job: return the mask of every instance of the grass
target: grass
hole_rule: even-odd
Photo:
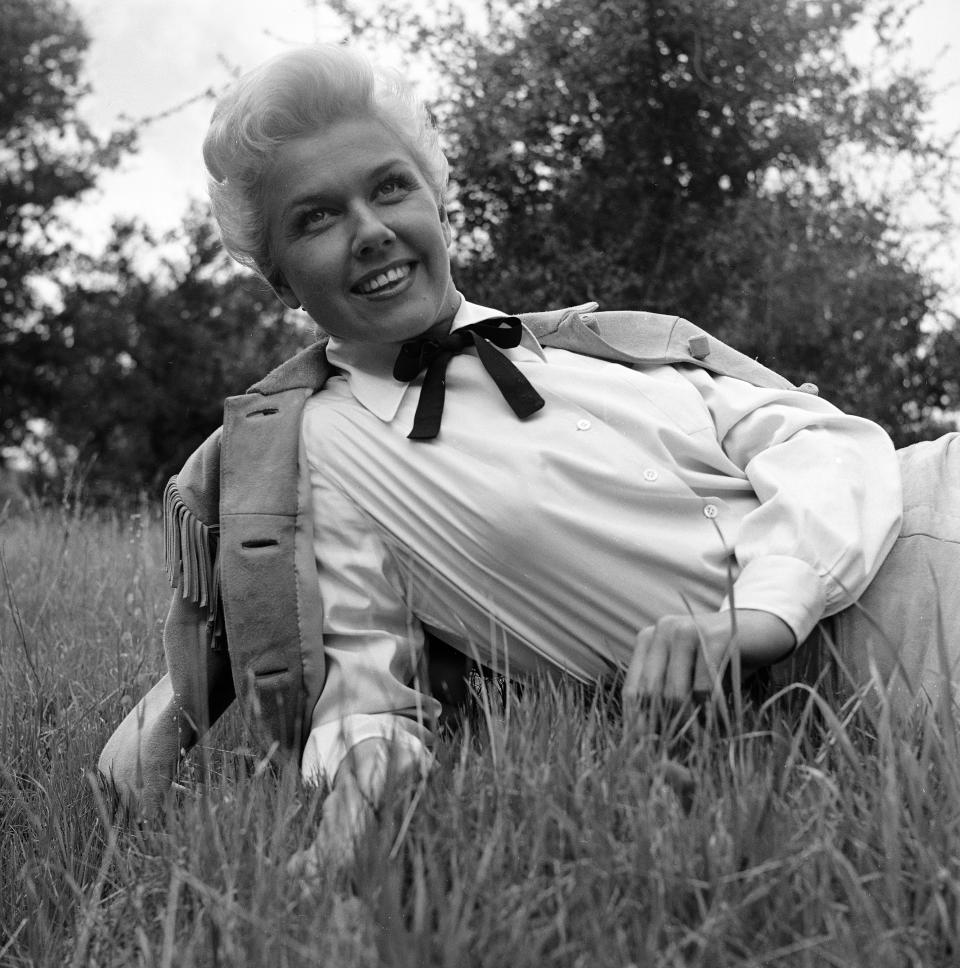
[[[826,705],[799,688],[768,704],[746,702],[741,717],[678,717],[655,730],[619,718],[609,698],[588,696],[574,686],[536,683],[493,709],[478,702],[461,732],[440,742],[439,767],[420,790],[397,794],[350,875],[304,884],[285,875],[285,860],[311,840],[322,795],[301,785],[295,773],[260,762],[235,714],[230,713],[186,764],[183,779],[194,795],[170,799],[162,821],[145,827],[113,814],[90,772],[111,729],[161,671],[161,627],[168,592],[161,572],[159,527],[146,510],[140,516],[85,517],[65,509],[0,520],[4,570],[0,627],[0,966],[11,966],[498,966],[613,966],[945,966],[960,963],[960,758],[953,723],[893,725],[863,709]],[[677,788],[671,763],[681,763],[696,777],[693,789]]]

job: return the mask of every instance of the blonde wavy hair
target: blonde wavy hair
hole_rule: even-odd
[[[410,152],[441,206],[448,182],[449,167],[440,145],[438,133],[422,100],[417,96],[408,82],[397,72],[373,66],[363,55],[348,47],[320,43],[282,53],[240,77],[218,101],[203,146],[211,205],[225,248],[235,260],[271,281],[273,269],[262,198],[264,177],[278,148],[287,142],[319,132],[339,122],[367,117],[385,124]]]

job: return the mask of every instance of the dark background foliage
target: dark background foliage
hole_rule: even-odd
[[[448,203],[458,237],[455,271],[459,286],[474,300],[517,312],[597,300],[603,308],[637,308],[686,316],[798,382],[812,380],[837,405],[880,421],[900,444],[939,433],[960,400],[960,351],[938,285],[910,255],[896,205],[861,177],[877,159],[929,171],[949,159],[949,147],[933,143],[923,122],[931,97],[922,73],[865,76],[844,54],[843,36],[866,15],[875,18],[881,50],[896,47],[896,6],[883,9],[855,0],[816,4],[783,0],[492,0],[487,31],[472,33],[456,7],[425,14],[389,3],[368,14],[335,0],[348,31],[405,45],[410,58],[429,59],[442,82],[435,109],[451,159],[455,188]],[[77,17],[63,0],[0,0],[0,349],[2,356],[0,447],[25,446],[54,468],[83,467],[94,496],[153,490],[219,422],[220,404],[311,338],[257,281],[229,270],[202,210],[190,210],[173,242],[184,256],[145,272],[137,255],[158,245],[138,223],[117,224],[111,244],[94,258],[72,250],[57,203],[78,197],[137,140],[134,128],[99,140],[78,117],[87,38]]]
[[[920,166],[941,155],[920,125],[930,98],[921,76],[893,75],[880,84],[871,82],[844,57],[843,36],[865,12],[862,0],[813,5],[789,0],[607,0],[603,2],[515,0],[505,4],[493,33],[460,47],[454,20],[435,28],[430,43],[443,48],[449,86],[441,124],[451,143],[460,225],[476,244],[460,258],[459,277],[466,291],[491,305],[539,307],[595,299],[607,308],[631,307],[686,316],[798,382],[812,380],[836,404],[878,420],[902,443],[939,431],[938,408],[956,404],[934,357],[917,352],[929,344],[923,328],[938,305],[938,289],[908,257],[895,211],[886,198],[871,198],[837,162],[838,153],[904,158]],[[952,333],[940,338],[952,348]]]
[[[0,354],[4,363],[0,389],[0,444],[19,443],[26,431],[26,420],[48,405],[51,389],[36,384],[32,355],[33,341],[25,336],[40,311],[36,290],[28,281],[49,274],[64,256],[54,241],[57,203],[76,198],[95,183],[99,171],[116,163],[122,150],[133,145],[133,133],[121,133],[106,143],[95,137],[78,115],[77,104],[86,90],[82,77],[83,57],[89,40],[77,16],[64,0],[0,0]]]

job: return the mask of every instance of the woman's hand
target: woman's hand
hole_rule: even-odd
[[[324,801],[321,821],[314,843],[309,847],[294,854],[287,865],[287,872],[293,876],[314,877],[324,870],[339,871],[352,865],[360,837],[374,818],[388,785],[399,787],[406,781],[420,775],[423,764],[420,757],[406,746],[392,743],[386,739],[375,738],[362,741],[354,746],[338,770],[332,789]]]
[[[638,632],[634,652],[621,692],[626,703],[659,697],[681,701],[691,698],[694,693],[710,693],[736,653],[744,669],[748,671],[772,664],[787,655],[795,646],[795,637],[791,629],[777,616],[763,611],[739,609],[705,615],[671,615]]]

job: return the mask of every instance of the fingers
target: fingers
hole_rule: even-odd
[[[661,693],[667,661],[667,654],[662,638],[656,637],[656,627],[648,627],[637,634],[634,652],[625,679],[622,692],[625,699],[636,700],[643,696],[656,695]]]
[[[645,697],[662,697],[668,699],[680,699],[690,696],[699,638],[694,628],[693,635],[682,618],[671,616],[661,619],[658,623],[639,632],[631,662],[624,682],[623,695],[626,700],[635,701]]]
[[[685,622],[675,621],[666,623],[661,633],[665,642],[664,646],[669,656],[663,687],[663,696],[669,700],[684,700],[689,699],[696,669],[704,664],[701,660],[702,645],[699,631],[692,620]]]
[[[286,874],[292,878],[313,879],[318,878],[325,868],[322,850],[318,849],[314,844],[305,849],[297,851],[290,857],[285,866]]]
[[[694,695],[708,696],[713,693],[729,660],[731,649],[731,639],[728,638],[727,642],[717,651],[710,652],[702,645],[699,651],[699,657],[694,669],[692,691]]]
[[[333,874],[340,873],[353,865],[361,838],[373,819],[373,810],[360,792],[353,775],[349,774],[326,798],[323,805],[322,818],[313,843],[308,847],[293,854],[286,866],[289,875],[310,878],[317,877],[324,871]]]
[[[316,841],[305,849],[297,851],[286,862],[285,869],[288,876],[308,880],[318,879],[325,874],[332,877],[348,871],[356,861],[356,843],[353,838],[337,839],[319,837]]]
[[[728,617],[702,617],[698,620],[691,616],[667,616],[638,633],[634,652],[624,681],[623,696],[626,702],[635,702],[641,699],[659,697],[667,700],[686,701],[696,692],[711,693],[729,657],[732,633]]]

